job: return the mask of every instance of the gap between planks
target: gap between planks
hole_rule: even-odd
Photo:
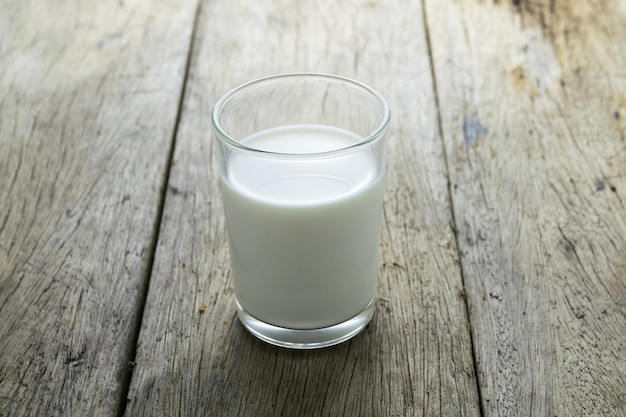
[[[458,259],[461,260],[461,254],[459,242],[459,236],[456,217],[454,208],[450,177],[450,168],[444,135],[438,89],[438,82],[434,64],[432,45],[430,36],[428,15],[426,3],[426,0],[421,0],[422,8],[422,16],[428,54],[430,71],[432,79],[433,92],[436,110],[438,135],[442,142],[444,166],[445,166],[448,198],[450,202],[450,213],[452,224],[451,226],[455,241],[456,250]],[[476,387],[479,403],[479,410],[481,417],[486,415],[483,394],[481,388],[479,370],[477,364],[477,354],[474,339],[474,333],[468,305],[467,294],[465,290],[465,275],[463,266],[463,262],[459,262],[459,270],[461,277],[461,283],[463,287],[463,300],[470,339],[473,369],[475,377]]]
[[[124,417],[128,402],[128,395],[133,375],[133,369],[145,306],[147,300],[161,226],[173,159],[187,88],[190,68],[194,50],[194,46],[201,8],[202,0],[198,0],[196,4],[193,23],[185,65],[183,80],[178,101],[177,111],[172,135],[167,152],[167,162],[161,182],[162,186],[159,198],[155,222],[155,230],[150,246],[150,253],[145,276],[142,281],[144,285],[137,301],[138,307],[133,323],[134,332],[129,342],[127,366],[128,370],[123,378],[117,417]]]

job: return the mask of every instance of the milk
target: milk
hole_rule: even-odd
[[[228,228],[232,271],[237,300],[247,313],[266,323],[294,329],[309,329],[329,326],[348,320],[361,312],[375,298],[377,285],[379,230],[383,195],[383,176],[370,149],[362,149],[357,152],[327,158],[298,161],[239,152],[231,155],[222,178],[222,191]],[[242,142],[248,146],[268,151],[290,153],[315,153],[344,148],[362,140],[356,135],[336,128],[312,125],[293,125],[264,131],[249,137]]]

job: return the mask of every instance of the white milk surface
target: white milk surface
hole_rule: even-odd
[[[240,153],[233,154],[227,164],[227,179],[222,179],[222,191],[229,235],[232,271],[237,299],[244,309],[259,320],[278,326],[297,329],[320,328],[346,321],[361,312],[376,295],[378,263],[379,227],[383,195],[383,177],[378,174],[372,150],[364,149],[355,153],[327,158],[295,162],[287,159]],[[344,148],[362,139],[345,130],[315,125],[294,125],[263,131],[248,138],[243,142],[248,146],[269,151],[291,153],[313,153]]]

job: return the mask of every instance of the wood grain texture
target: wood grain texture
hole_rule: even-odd
[[[157,226],[158,213],[177,113],[195,10],[195,2],[129,0],[110,2],[58,1],[1,1],[0,9],[0,416],[117,416],[127,387],[128,373]]]
[[[442,143],[440,138],[422,12],[419,2],[325,1],[310,2],[213,0],[201,3],[190,69],[153,271],[144,314],[126,416],[298,416],[383,416],[480,415],[458,258],[454,240]],[[299,352],[270,347],[248,334],[236,319],[222,209],[210,127],[210,110],[219,96],[240,83],[269,74],[295,71],[315,71],[333,73],[358,79],[380,90],[389,100],[393,114],[389,142],[388,182],[385,203],[381,253],[380,293],[377,316],[361,335],[342,345],[314,352]]]
[[[625,416],[626,412],[626,128],[626,3],[622,1],[526,1],[500,2],[461,0],[444,2],[425,1],[445,148],[450,169],[453,204],[475,348],[483,416]]]

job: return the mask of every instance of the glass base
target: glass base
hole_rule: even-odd
[[[275,326],[261,321],[247,313],[237,300],[237,313],[240,321],[248,331],[258,338],[266,342],[276,346],[294,349],[317,349],[332,346],[344,342],[357,335],[360,331],[364,329],[374,315],[375,309],[375,299],[373,299],[364,310],[352,318],[344,322],[324,328],[300,330],[302,329],[291,329]]]

